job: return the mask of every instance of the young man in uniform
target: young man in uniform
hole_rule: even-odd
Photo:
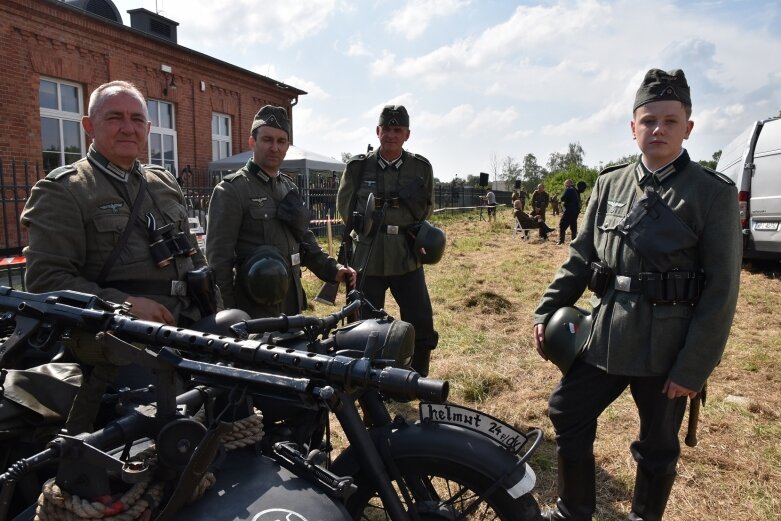
[[[254,318],[299,313],[307,307],[301,283],[301,267],[306,266],[324,281],[355,283],[355,271],[339,264],[323,251],[309,227],[309,216],[293,180],[279,171],[290,145],[290,121],[285,108],[267,105],[258,110],[251,127],[248,141],[254,156],[238,171],[226,177],[215,187],[209,205],[206,253],[226,305],[244,310]]]
[[[570,255],[545,293],[535,313],[534,343],[541,356],[546,359],[545,324],[557,308],[573,306],[587,286],[594,292],[591,331],[582,352],[572,364],[550,397],[549,412],[556,434],[558,462],[558,502],[543,518],[551,520],[590,520],[596,506],[593,445],[599,416],[629,386],[641,419],[638,438],[629,446],[637,468],[630,520],[660,521],[674,482],[680,450],[678,435],[688,398],[696,397],[722,356],[735,310],[740,276],[741,246],[736,188],[728,179],[693,162],[682,145],[692,131],[690,90],[682,70],[647,72],[635,97],[631,130],[642,154],[639,162],[608,168],[597,179],[584,218],[583,229],[570,246]]]
[[[401,319],[412,324],[415,330],[415,350],[412,367],[424,377],[429,371],[430,352],[438,344],[438,335],[433,326],[433,313],[421,261],[409,236],[415,226],[431,215],[433,208],[433,169],[424,157],[404,150],[403,145],[410,138],[409,115],[403,105],[388,105],[383,108],[376,131],[380,144],[379,148],[366,155],[354,156],[348,163],[342,176],[337,197],[338,212],[345,222],[352,222],[353,211],[364,212],[370,194],[374,194],[376,205],[380,210],[382,221],[375,224],[376,232],[367,234],[362,230],[354,230],[355,249],[352,264],[359,271],[359,285],[365,297],[378,309],[384,307],[386,290],[390,290],[400,309]]]

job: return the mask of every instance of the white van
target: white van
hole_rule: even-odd
[[[738,190],[742,230],[744,238],[744,259],[758,259],[781,260],[781,117],[777,117],[755,122],[723,149],[716,170],[724,174],[734,181]]]

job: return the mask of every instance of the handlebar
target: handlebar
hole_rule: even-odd
[[[355,300],[340,310],[324,317],[313,317],[300,314],[291,316],[281,315],[277,317],[261,318],[242,321],[229,327],[238,338],[247,338],[249,334],[256,334],[268,332],[283,332],[302,330],[306,328],[310,328],[320,331],[326,331],[336,326],[338,322],[360,308],[361,304],[360,300]]]

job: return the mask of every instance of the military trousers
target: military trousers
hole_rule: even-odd
[[[574,211],[569,211],[565,210],[561,217],[559,225],[559,242],[563,242],[565,238],[566,230],[571,229],[571,237],[573,241],[577,235],[577,227],[578,213]]]
[[[425,279],[424,269],[421,267],[414,271],[402,275],[392,276],[367,276],[359,275],[358,287],[362,289],[363,295],[376,309],[384,308],[386,291],[390,290],[399,307],[401,320],[408,322],[415,328],[415,349],[434,349],[438,342],[438,333],[434,330],[433,321],[433,311]],[[370,318],[365,313],[361,318]]]
[[[679,432],[686,407],[686,398],[669,399],[661,392],[667,376],[635,377],[609,374],[605,371],[577,359],[568,373],[563,377],[549,399],[549,415],[555,430],[558,455],[571,460],[579,460],[592,456],[598,418],[602,412],[629,387],[640,417],[640,427],[638,437],[630,446],[631,453],[638,465],[650,476],[665,476],[674,475],[680,452]]]

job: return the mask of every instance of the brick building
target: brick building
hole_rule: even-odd
[[[250,124],[258,108],[267,103],[286,107],[294,121],[292,108],[306,92],[181,46],[175,42],[178,23],[143,9],[130,10],[131,27],[123,25],[119,12],[110,0],[1,0],[0,8],[0,174],[3,224],[0,228],[0,251],[6,245],[19,243],[18,217],[19,203],[13,201],[27,196],[18,194],[19,177],[26,175],[32,182],[57,166],[68,164],[85,155],[89,144],[80,123],[92,90],[104,82],[121,79],[135,83],[146,97],[152,123],[145,162],[161,164],[178,173],[187,166],[196,171],[206,171],[208,162],[238,153],[244,149]]]

